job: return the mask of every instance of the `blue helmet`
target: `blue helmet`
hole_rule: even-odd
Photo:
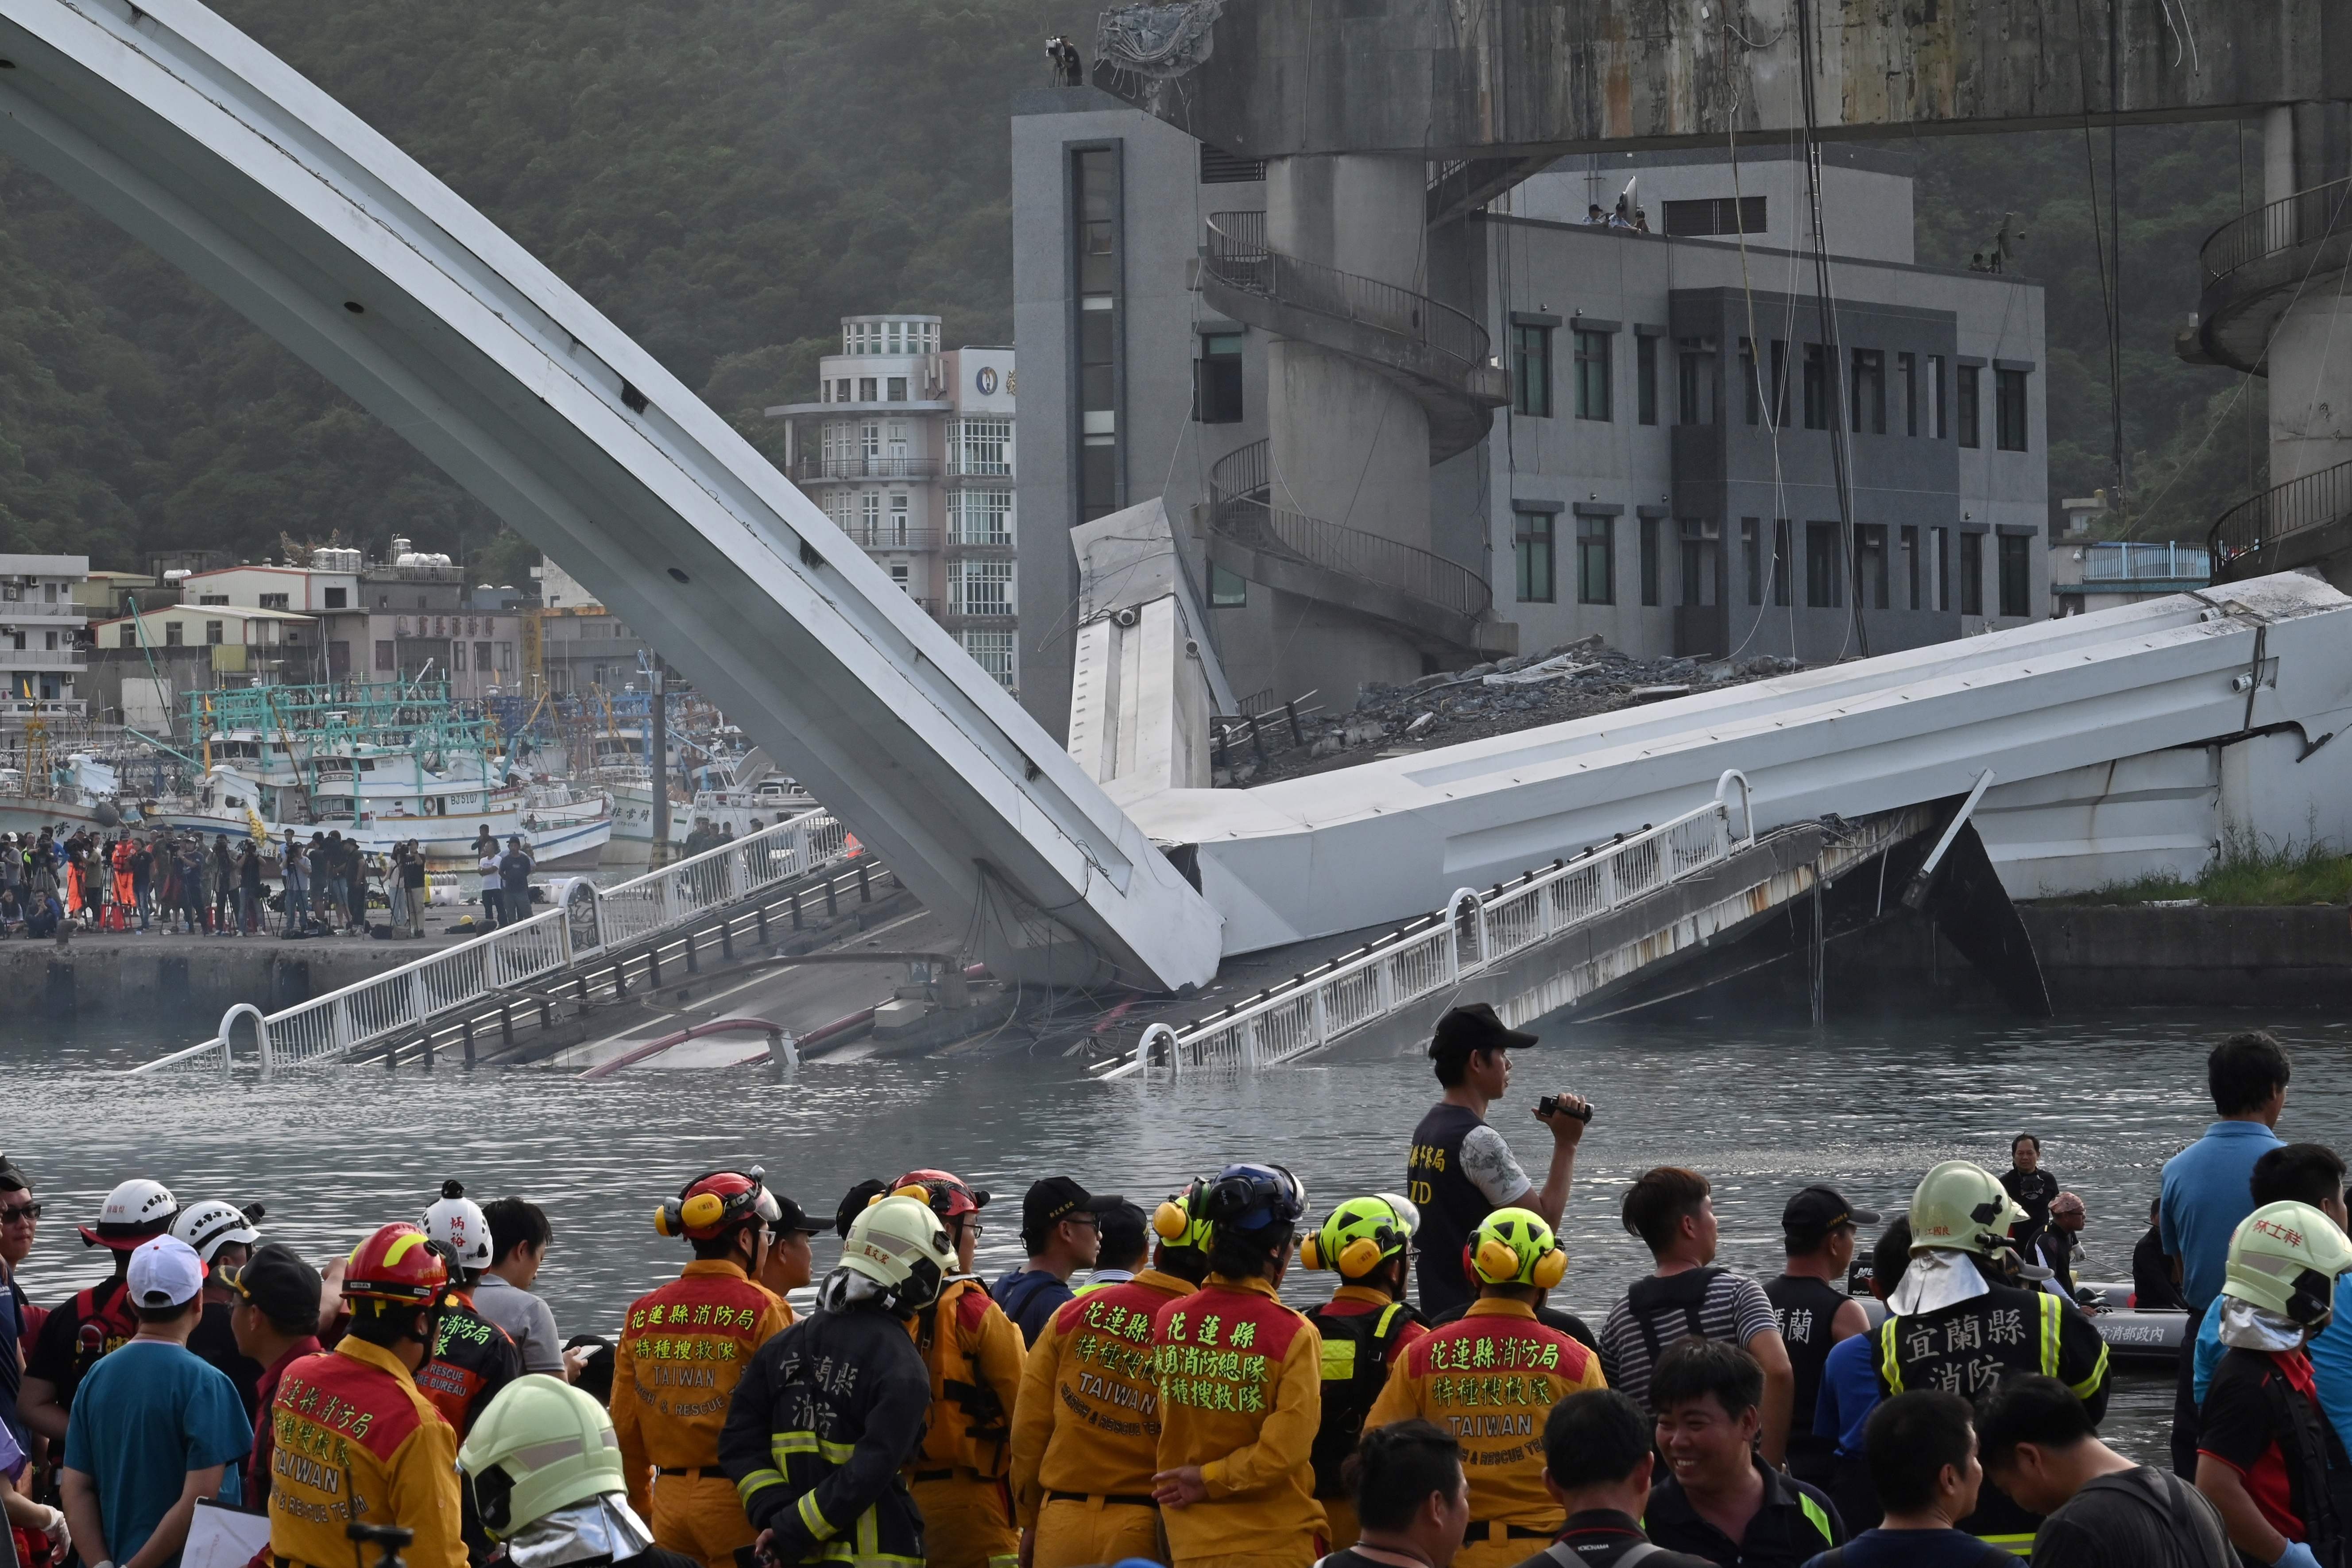
[[[1283,1166],[1244,1163],[1227,1166],[1209,1186],[1202,1200],[1207,1217],[1215,1225],[1246,1232],[1296,1225],[1307,1213],[1307,1200],[1304,1184]]]

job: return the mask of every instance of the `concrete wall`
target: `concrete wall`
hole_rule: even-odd
[[[1629,181],[1638,178],[1634,204],[1645,211],[1653,232],[1666,232],[1666,202],[1744,196],[1764,198],[1766,227],[1745,236],[1750,245],[1792,251],[1811,247],[1814,233],[1803,161],[1788,142],[1742,144],[1737,168],[1721,151],[1590,153],[1568,156],[1507,193],[1488,209],[1507,216],[1572,224],[1585,223],[1590,204],[1612,211]],[[1916,259],[1911,159],[1874,148],[1831,145],[1822,149],[1823,225],[1832,254],[1908,264]]]

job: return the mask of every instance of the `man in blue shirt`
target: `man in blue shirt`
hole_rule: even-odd
[[[235,1462],[249,1451],[253,1435],[236,1389],[226,1376],[186,1350],[186,1341],[202,1319],[204,1265],[187,1243],[166,1235],[142,1243],[131,1256],[125,1285],[141,1323],[135,1337],[95,1365],[76,1392],[59,1485],[68,1521],[83,1563],[100,1568],[176,1568],[199,1498],[216,1498],[231,1506],[242,1500]]]
[[[2258,1161],[2250,1182],[2250,1193],[2257,1208],[2279,1202],[2301,1202],[2319,1209],[2341,1227],[2352,1225],[2344,1199],[2347,1168],[2342,1159],[2327,1147],[2314,1143],[2293,1143],[2273,1149]],[[2333,1316],[2323,1331],[2308,1340],[2304,1348],[2313,1365],[2317,1403],[2339,1438],[2352,1431],[2352,1311]],[[2219,1340],[2220,1313],[2208,1313],[2195,1333],[2194,1392],[2200,1407],[2225,1348]]]
[[[2173,1157],[2163,1168],[2159,1210],[2160,1244],[2177,1269],[2190,1314],[2179,1366],[2171,1447],[2176,1473],[2193,1479],[2198,1464],[2194,1341],[2204,1313],[2221,1289],[2230,1237],[2240,1221],[2253,1211],[2250,1182],[2257,1160],[2282,1143],[2273,1131],[2284,1106],[2291,1068],[2286,1054],[2269,1033],[2253,1031],[2230,1035],[2208,1057],[2209,1089],[2219,1117],[2198,1142]]]

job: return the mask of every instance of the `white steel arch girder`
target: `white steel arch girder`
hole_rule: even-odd
[[[470,205],[299,74],[194,0],[0,0],[0,149],[42,173],[195,278],[394,428],[524,535],[548,551],[719,701],[942,916],[969,919],[992,962],[1016,963],[1025,944],[1067,977],[1075,968],[1168,987],[1207,980],[1220,954],[1218,915],[1049,736],[805,497],[658,363]]]

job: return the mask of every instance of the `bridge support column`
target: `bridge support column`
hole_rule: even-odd
[[[2269,478],[2273,488],[2352,460],[2352,302],[2344,296],[2340,271],[2333,278],[2313,277],[2276,322],[2268,344]],[[2273,109],[2263,116],[2264,196],[2274,203],[2309,192],[2315,211],[2294,214],[2297,232],[2322,233],[2345,227],[2348,214],[2328,209],[2352,198],[2352,192],[2322,190],[2352,172],[2352,104],[2313,102]],[[2338,587],[2352,585],[2352,563],[2324,567]]]

